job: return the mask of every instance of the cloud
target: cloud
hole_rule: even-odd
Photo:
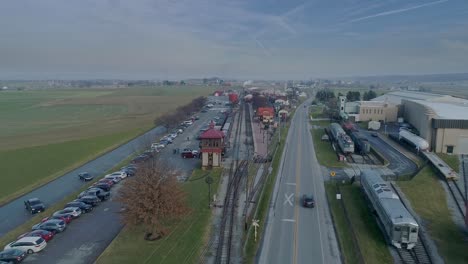
[[[418,5],[407,8],[398,9],[394,10],[387,11],[375,14],[362,17],[350,20],[348,23],[352,23],[360,21],[362,21],[374,18],[379,17],[397,14],[406,12],[425,7],[440,4],[446,2],[448,2],[448,0],[441,0],[437,1],[431,2],[424,4]]]

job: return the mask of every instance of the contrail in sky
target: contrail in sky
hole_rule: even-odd
[[[264,51],[266,55],[270,56],[272,55],[260,41],[255,37],[253,38],[257,45]]]
[[[351,23],[365,20],[377,17],[385,16],[394,14],[401,13],[417,9],[428,6],[430,6],[443,3],[449,1],[447,0],[441,0],[437,1],[427,3],[407,8],[393,10],[379,13],[376,14],[363,17],[354,19],[349,21],[349,23]]]

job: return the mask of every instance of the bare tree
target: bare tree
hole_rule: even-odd
[[[165,235],[167,224],[180,219],[189,212],[186,202],[186,194],[181,187],[181,184],[176,180],[177,173],[175,169],[160,161],[150,161],[140,168],[135,176],[129,179],[121,188],[118,199],[123,205],[125,209],[122,213],[124,223],[130,225],[143,225],[145,228],[145,239],[150,240],[159,239]]]

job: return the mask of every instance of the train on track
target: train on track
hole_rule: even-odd
[[[362,155],[369,154],[371,149],[371,146],[367,138],[366,138],[359,133],[361,132],[356,131],[355,132],[351,132],[349,133],[350,137],[353,141],[355,145],[355,151],[360,154]]]
[[[404,141],[412,146],[416,148],[417,151],[425,151],[429,149],[429,143],[424,139],[404,129],[400,129],[398,139]]]
[[[361,186],[372,207],[379,219],[384,233],[389,243],[397,248],[401,248],[412,249],[418,241],[419,225],[403,204],[396,193],[392,191],[392,188],[381,177],[376,171],[370,170],[363,170],[361,173]]]
[[[351,139],[345,132],[338,123],[332,123],[330,126],[330,131],[334,139],[338,144],[339,147],[344,154],[349,154],[354,152],[354,143]]]

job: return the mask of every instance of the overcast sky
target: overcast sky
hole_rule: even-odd
[[[0,79],[75,79],[98,78],[143,79],[168,79],[213,76],[253,79],[298,79],[337,76],[468,72],[468,0],[314,0],[306,1],[284,0],[57,0],[1,0],[0,5]]]

